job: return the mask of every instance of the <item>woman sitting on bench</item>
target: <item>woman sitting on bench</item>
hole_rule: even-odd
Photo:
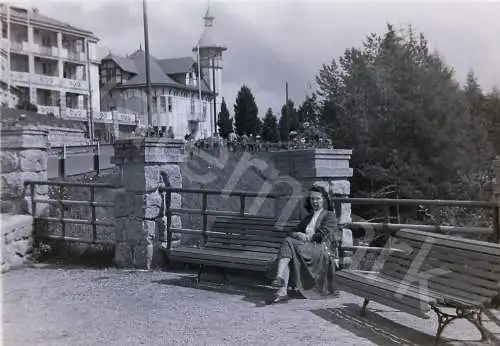
[[[327,192],[324,188],[315,185],[309,189],[305,204],[305,208],[309,213],[299,224],[295,230],[285,240],[279,251],[277,274],[272,284],[277,291],[272,298],[266,303],[270,304],[288,301],[287,287],[291,276],[295,286],[306,299],[317,299],[333,293],[333,283],[336,267],[335,261],[338,257],[339,231],[335,213],[333,209]]]

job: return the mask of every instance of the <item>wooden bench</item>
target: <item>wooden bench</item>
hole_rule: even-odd
[[[277,226],[277,219],[252,216],[238,216],[234,217],[216,217],[211,230],[207,232],[204,245],[198,248],[190,247],[179,247],[168,250],[167,255],[169,262],[180,262],[200,265],[198,275],[199,281],[205,265],[227,269],[241,269],[269,273],[271,266],[277,258],[279,249],[287,235],[298,223],[298,221],[289,221]],[[224,271],[224,279],[226,279],[226,272]]]
[[[380,272],[368,274],[364,272],[352,270],[344,270],[337,273],[337,282],[340,289],[365,298],[360,313],[364,315],[369,301],[375,301],[422,318],[429,318],[428,314],[431,310],[437,313],[439,323],[435,337],[437,344],[444,328],[455,319],[465,318],[473,324],[480,332],[483,341],[490,337],[482,324],[482,311],[489,306],[500,292],[500,245],[484,242],[412,230],[401,230],[393,234],[392,240],[397,246],[388,256]],[[442,308],[453,308],[455,313],[444,312]]]
[[[179,247],[170,249],[167,254],[169,261],[195,264],[199,264],[198,279],[200,279],[204,266],[212,266],[227,269],[241,269],[255,271],[266,272],[277,256],[279,249],[287,234],[298,222],[285,223],[281,229],[276,224],[276,219],[253,216],[239,216],[235,217],[216,217],[211,230],[206,233],[204,245],[198,248],[186,247]]]

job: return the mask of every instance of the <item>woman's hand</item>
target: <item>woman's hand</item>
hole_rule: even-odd
[[[299,232],[293,232],[292,235],[292,237],[298,240],[305,241],[307,240],[307,237],[305,233]]]

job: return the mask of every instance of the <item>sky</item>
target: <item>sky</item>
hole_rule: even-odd
[[[469,69],[473,69],[483,89],[487,91],[500,83],[500,1],[392,1],[276,0],[225,0],[211,2],[211,11],[214,16],[218,39],[229,49],[223,53],[223,80],[222,93],[231,112],[238,91],[244,83],[252,90],[259,108],[259,115],[263,116],[269,106],[277,113],[285,101],[285,82],[289,83],[289,97],[299,105],[307,94],[315,90],[315,77],[322,65],[343,54],[345,49],[360,46],[369,33],[384,33],[387,22],[399,27],[413,26],[415,31],[424,33],[429,42],[431,51],[437,51],[455,71],[457,80],[463,84]],[[124,55],[135,52],[144,41],[142,21],[142,0],[55,0],[10,0],[12,4],[30,8],[35,7],[43,14],[93,32],[98,36],[104,53],[110,50],[115,54]],[[193,55],[192,51],[203,31],[203,16],[209,4],[208,0],[147,0],[151,55],[160,58],[169,58]]]

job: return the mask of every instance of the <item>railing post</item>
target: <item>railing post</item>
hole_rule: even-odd
[[[208,196],[207,194],[204,190],[202,193],[202,228],[203,244],[205,247],[207,240],[207,231],[208,225],[207,206]]]
[[[64,238],[66,235],[66,225],[65,218],[64,201],[63,203],[64,197],[64,190],[65,190],[63,185],[59,185],[59,200],[60,214],[61,232],[61,236]]]
[[[90,189],[90,196],[91,208],[92,228],[92,242],[96,242],[97,238],[96,212],[96,208],[95,201],[96,203],[95,196],[95,186],[91,186]]]
[[[246,205],[245,207],[246,198],[245,198],[246,196],[242,194],[241,196],[240,194],[240,216],[244,216],[245,215],[245,211]]]
[[[496,203],[494,209],[493,207],[494,217],[493,224],[494,236],[494,240],[495,242],[500,244],[500,205],[497,203]]]
[[[93,161],[93,168],[94,170],[97,174],[98,176],[100,173],[100,149],[99,142],[97,142],[96,147],[94,150]]]
[[[66,178],[65,177],[65,169],[66,151],[66,144],[64,144],[63,147],[62,152],[59,156],[59,166],[58,164],[59,172],[59,177],[62,179]]]
[[[172,222],[171,201],[171,196],[172,192],[171,191],[168,187],[165,193],[166,198],[164,201],[164,206],[166,214],[166,221],[167,243],[167,249],[169,250],[171,249],[172,241],[172,233],[171,226]]]

